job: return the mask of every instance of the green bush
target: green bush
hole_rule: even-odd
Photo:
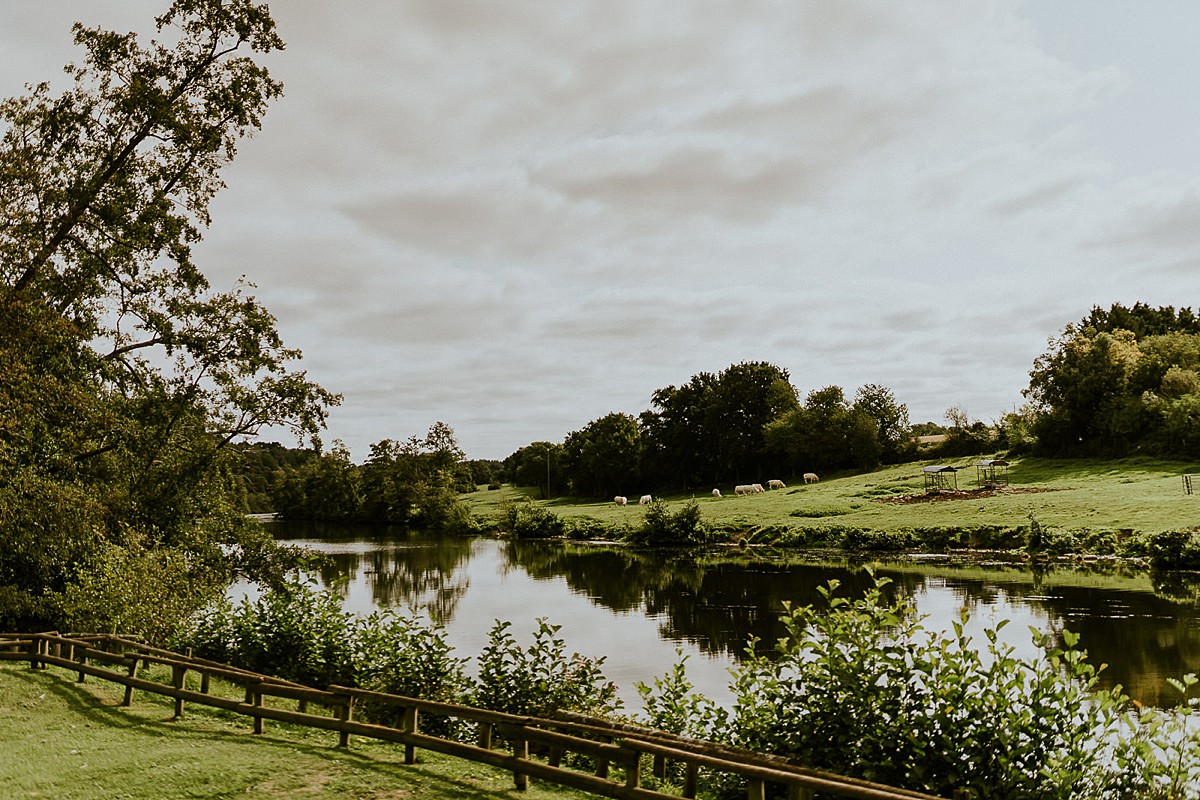
[[[605,658],[586,657],[577,653],[566,655],[564,640],[557,636],[561,626],[550,625],[545,618],[539,618],[533,642],[524,648],[518,645],[510,630],[512,623],[498,620],[489,633],[489,642],[479,656],[479,676],[474,701],[484,708],[520,715],[548,716],[557,710],[567,710],[596,715],[613,714],[620,706],[615,684],[607,681],[601,670]]]
[[[703,544],[709,537],[707,529],[701,518],[700,504],[694,500],[688,501],[681,510],[672,514],[665,503],[656,499],[648,505],[643,526],[630,532],[626,539],[634,544],[646,546],[683,546]]]
[[[1164,531],[1150,536],[1147,549],[1152,567],[1157,570],[1200,570],[1200,534],[1194,529],[1184,529],[1182,530]]]
[[[682,664],[644,693],[650,722],[742,747],[783,756],[807,766],[948,797],[960,791],[977,800],[1200,798],[1200,733],[1192,699],[1179,711],[1137,710],[1120,691],[1097,688],[1097,672],[1076,647],[1079,636],[1064,630],[1060,647],[1049,634],[1034,634],[1041,656],[1024,660],[997,639],[1004,622],[984,631],[984,647],[966,633],[971,617],[966,610],[948,633],[924,629],[908,600],[885,601],[886,579],[879,579],[860,601],[838,597],[836,580],[822,590],[828,609],[789,608],[782,620],[786,632],[771,654],[761,654],[751,640],[745,661],[733,672],[734,705],[727,716],[714,715],[688,691]],[[721,779],[707,789],[716,796],[744,796],[744,789]],[[1187,696],[1198,682],[1194,675],[1170,683]]]
[[[506,500],[501,502],[499,527],[517,538],[547,538],[563,536],[565,528],[563,521],[551,511],[527,498],[517,501]]]

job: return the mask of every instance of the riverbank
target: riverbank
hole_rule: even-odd
[[[1200,470],[1196,463],[1145,458],[1060,460],[1036,458],[1013,459],[1007,470],[1007,487],[978,487],[977,457],[939,462],[956,468],[948,490],[926,492],[923,468],[935,462],[914,462],[851,475],[829,476],[814,484],[793,483],[783,476],[787,487],[750,495],[734,495],[732,486],[707,487],[660,497],[672,508],[694,499],[717,542],[886,551],[931,550],[938,553],[953,550],[1033,551],[1045,555],[1082,554],[1138,558],[1147,555],[1149,537],[1162,532],[1189,529],[1200,523],[1200,495],[1185,495],[1182,476]],[[644,516],[637,506],[617,506],[614,502],[565,497],[531,501],[569,522],[568,528],[617,540],[623,531],[640,524]],[[498,491],[479,490],[463,497],[475,515],[483,519],[495,519],[503,502],[531,498],[537,490],[506,486]],[[628,487],[629,496],[638,497],[640,487]],[[722,497],[712,497],[711,488],[721,489]]]
[[[251,735],[245,719],[201,707],[190,708],[182,721],[172,721],[172,700],[137,692],[130,708],[121,707],[123,687],[102,682],[74,683],[51,671],[30,671],[27,664],[0,663],[0,765],[0,782],[4,797],[107,798],[220,797],[275,798],[298,796],[344,800],[351,798],[499,798],[512,796],[512,773],[423,751],[417,765],[404,765],[404,747],[364,739],[343,750],[331,734],[274,722],[265,735]],[[582,800],[589,795],[530,782],[529,800]]]

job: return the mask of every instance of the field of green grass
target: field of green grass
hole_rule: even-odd
[[[957,494],[945,493],[930,501],[925,493],[922,467],[934,462],[918,462],[880,468],[870,473],[828,477],[815,485],[789,480],[787,488],[755,495],[733,496],[733,486],[718,486],[724,497],[712,498],[711,489],[661,498],[673,507],[693,498],[699,503],[705,521],[735,538],[742,533],[765,527],[837,525],[884,532],[898,529],[991,527],[1012,528],[1029,525],[1031,515],[1045,528],[1074,532],[1152,533],[1200,525],[1200,494],[1185,495],[1181,475],[1200,471],[1200,464],[1146,458],[1053,460],[1034,458],[1014,459],[1008,470],[1009,488],[986,496],[976,494],[976,457],[939,462],[957,467]],[[562,497],[540,502],[563,518],[589,517],[610,525],[639,525],[644,512],[635,504],[640,487],[628,487],[631,505],[621,508],[611,502]],[[505,486],[500,492],[481,490],[467,497],[474,513],[485,516],[496,514],[501,500],[537,492]]]
[[[91,678],[87,684],[74,683],[74,674],[54,669],[33,671],[19,662],[0,662],[0,796],[7,798],[101,798],[105,800],[179,798],[411,798],[527,798],[531,800],[583,800],[587,795],[530,781],[529,792],[515,792],[511,773],[420,750],[418,765],[403,765],[403,746],[355,738],[349,749],[337,749],[337,734],[269,722],[263,735],[251,734],[251,719],[199,706],[188,706],[182,720],[172,721],[173,700],[137,691],[130,708],[120,707],[124,688]]]

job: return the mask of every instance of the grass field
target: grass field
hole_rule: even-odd
[[[403,747],[356,738],[349,749],[337,749],[337,735],[270,722],[264,735],[253,735],[249,718],[191,705],[182,720],[172,721],[172,700],[138,692],[130,708],[120,707],[124,688],[91,678],[86,684],[74,683],[74,674],[55,669],[32,671],[19,662],[0,662],[0,795],[4,798],[129,798],[387,798],[528,798],[532,800],[581,800],[588,795],[548,787],[531,779],[529,792],[515,792],[511,773],[421,750],[418,765],[403,765]]]
[[[865,474],[832,476],[812,485],[789,481],[787,488],[755,495],[733,496],[733,486],[718,486],[724,497],[712,498],[711,487],[691,493],[661,497],[672,506],[694,498],[699,503],[704,520],[733,536],[767,526],[836,525],[883,531],[910,528],[989,526],[1000,528],[1027,526],[1031,514],[1042,526],[1071,531],[1108,531],[1130,533],[1151,533],[1200,525],[1200,494],[1184,495],[1181,475],[1200,471],[1200,464],[1144,458],[1055,460],[1028,458],[1012,461],[1008,471],[1009,489],[987,496],[975,496],[977,457],[940,462],[957,467],[958,496],[934,501],[925,501],[923,466],[934,462],[919,462],[881,468]],[[635,505],[620,508],[610,501],[590,501],[577,498],[556,498],[541,502],[561,517],[589,517],[610,525],[639,525],[643,512]],[[481,490],[467,497],[475,514],[495,515],[501,500],[537,492],[505,486],[500,492]],[[631,500],[641,494],[639,486],[626,487]],[[901,497],[911,497],[914,502],[896,502]]]

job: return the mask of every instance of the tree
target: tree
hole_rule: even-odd
[[[756,475],[762,468],[767,457],[764,429],[767,424],[798,407],[798,401],[787,371],[767,362],[743,362],[729,367],[719,375],[708,406],[705,427],[713,433],[715,464],[719,472],[716,478],[745,478]]]
[[[46,82],[0,104],[0,430],[0,520],[12,534],[0,541],[0,616],[11,613],[22,626],[71,627],[71,621],[123,618],[111,591],[80,594],[71,587],[98,586],[112,563],[141,563],[140,573],[162,583],[162,591],[188,583],[194,602],[221,592],[233,571],[255,569],[264,580],[281,565],[270,557],[261,530],[245,524],[230,504],[232,444],[269,426],[285,427],[314,442],[330,405],[339,400],[289,365],[301,354],[283,345],[273,318],[248,292],[245,282],[225,292],[213,292],[190,252],[209,220],[208,203],[222,185],[218,171],[234,156],[239,139],[253,130],[282,87],[250,57],[283,47],[266,7],[246,0],[177,0],[155,23],[165,43],[74,25],[74,41],[85,50],[81,64],[67,68],[74,85],[56,96]],[[30,558],[40,561],[43,572],[24,569]],[[90,609],[80,597],[98,598]]]
[[[853,408],[864,413],[873,420],[880,451],[880,460],[884,463],[898,463],[915,454],[915,440],[910,428],[907,406],[897,401],[892,390],[884,386],[873,384],[865,384],[857,390]]]
[[[520,486],[537,486],[541,488],[545,499],[564,490],[564,477],[560,468],[563,458],[563,445],[539,440],[519,449],[504,459],[504,472],[506,479]]]
[[[803,406],[790,411],[768,426],[765,434],[772,451],[786,455],[793,473],[799,468],[806,470],[868,469],[878,465],[881,448],[878,436],[879,426],[875,419],[863,409],[852,406],[846,401],[843,389],[838,386],[829,386],[809,393]]]
[[[718,378],[711,373],[703,372],[692,376],[689,382],[679,387],[668,386],[654,392],[651,401],[654,410],[644,411],[640,418],[643,434],[647,477],[652,477],[656,486],[671,485],[686,487],[716,479],[715,458],[719,430],[710,424],[709,408]]]
[[[563,470],[575,493],[590,496],[605,496],[617,493],[627,493],[632,482],[640,483],[641,435],[637,422],[631,415],[614,412],[592,421],[582,429],[569,433],[563,445]]]

